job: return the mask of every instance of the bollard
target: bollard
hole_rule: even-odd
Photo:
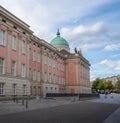
[[[16,103],[18,103],[18,98],[16,98]]]
[[[24,98],[22,98],[22,105],[24,105]]]
[[[28,109],[28,99],[26,99],[26,109]]]

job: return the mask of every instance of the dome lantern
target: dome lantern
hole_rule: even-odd
[[[58,36],[60,36],[59,27],[56,34]]]

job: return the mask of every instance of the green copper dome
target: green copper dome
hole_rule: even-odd
[[[56,37],[52,40],[50,44],[56,47],[57,46],[62,46],[69,47],[69,45],[67,41],[63,38],[60,36],[60,35],[59,28],[56,35],[58,36]]]

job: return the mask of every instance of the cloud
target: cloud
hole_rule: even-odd
[[[53,34],[53,30],[57,29],[58,27],[62,27],[62,25],[64,26],[65,24],[77,22],[82,18],[86,16],[94,11],[95,13],[95,9],[96,9],[101,6],[112,2],[112,0],[99,0],[96,2],[95,0],[91,0],[90,4],[85,4],[89,2],[89,0],[79,1],[81,0],[76,0],[76,2],[69,0],[63,0],[59,1],[51,0],[52,1],[44,0],[19,0],[21,1],[15,0],[0,0],[0,4],[2,5],[11,12],[24,21],[30,25],[32,30],[36,33],[35,34],[41,38],[43,38],[48,41],[53,38],[51,37]],[[98,32],[99,30],[99,25],[95,25],[98,27],[93,27],[93,31],[95,34],[98,28]],[[83,33],[87,31],[89,32],[89,28],[88,30],[86,26],[85,30],[82,30],[82,34]],[[79,28],[74,31],[80,30],[78,29],[83,27],[77,27]]]
[[[31,26],[30,29],[36,33],[34,34],[39,37],[44,39],[49,42],[56,36],[56,30],[59,26],[61,34],[62,38],[63,37],[69,42],[71,50],[73,50],[76,46],[78,50],[79,49],[82,49],[83,53],[87,54],[88,58],[89,59],[92,66],[91,65],[91,70],[92,76],[96,76],[95,77],[104,75],[113,74],[119,72],[120,66],[120,65],[119,61],[115,61],[108,59],[108,54],[106,55],[107,52],[102,52],[105,54],[101,54],[102,49],[113,52],[114,50],[118,50],[116,44],[120,44],[119,42],[120,40],[120,22],[119,24],[120,18],[120,11],[119,9],[120,7],[116,9],[116,6],[112,6],[119,0],[112,1],[114,0],[96,0],[98,1],[93,0],[89,1],[90,0],[78,0],[74,1],[70,0],[60,0],[62,1],[51,0],[0,0],[0,5],[1,5],[16,16]],[[98,61],[102,59],[105,59],[101,61]],[[112,57],[116,57],[118,56],[114,56]]]
[[[104,70],[119,71],[120,69],[120,61],[113,61],[108,59],[104,59],[106,60],[103,60],[99,63],[97,64],[100,65],[103,69],[104,67]]]
[[[110,57],[116,58],[114,57],[120,57],[120,54],[115,54]]]
[[[104,37],[108,37],[105,35],[107,34],[109,30],[107,29],[109,29],[106,23],[104,22],[98,22],[92,25],[87,26],[83,25],[79,25],[75,27],[71,27],[67,28],[65,27],[61,29],[61,33],[63,34],[63,38],[64,36],[70,43],[71,47],[76,47],[80,48],[80,47],[84,50],[82,51],[87,51],[89,49],[100,47],[103,43],[106,38]]]
[[[105,46],[104,50],[109,51],[119,50],[120,49],[120,45],[118,44],[113,44]]]
[[[85,36],[92,35],[99,34],[106,30],[107,30],[107,26],[106,26],[105,22],[98,22],[94,24],[89,26],[79,25],[75,27],[67,28],[63,28],[61,29],[62,33],[69,37],[70,35],[74,37],[80,35],[87,35]]]
[[[91,80],[95,79],[93,78],[101,77],[102,78],[110,76],[116,75],[120,73],[120,61],[118,60],[119,61],[114,61],[109,59],[105,59],[97,63],[91,65]]]

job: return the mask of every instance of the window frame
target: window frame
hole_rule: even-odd
[[[2,29],[0,29],[0,45],[5,46],[6,44],[6,31]]]
[[[5,83],[0,83],[0,95],[5,95]]]

